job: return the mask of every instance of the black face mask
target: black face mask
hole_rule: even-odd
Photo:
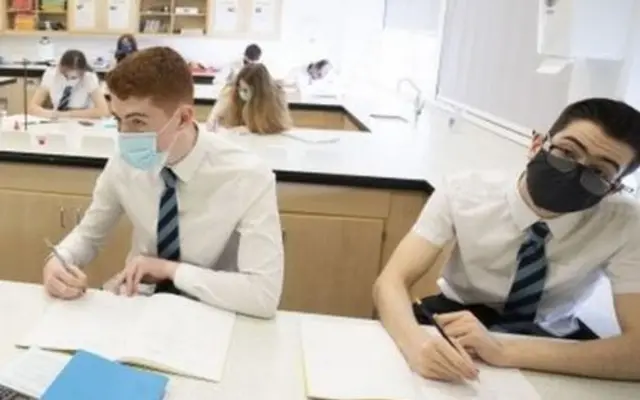
[[[540,150],[528,163],[526,171],[526,186],[533,202],[536,206],[548,211],[556,213],[567,213],[585,210],[597,204],[605,197],[606,193],[601,195],[590,193],[580,181],[585,167],[579,164],[574,170],[567,172],[560,171],[548,164],[546,151]]]

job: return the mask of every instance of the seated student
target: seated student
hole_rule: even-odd
[[[137,42],[134,36],[130,34],[124,34],[119,37],[116,43],[116,50],[114,55],[116,62],[116,64],[122,61],[128,55],[138,51],[138,47]]]
[[[84,54],[78,50],[68,50],[62,56],[57,66],[49,68],[44,72],[40,85],[34,94],[29,105],[29,114],[45,118],[101,118],[109,115],[108,105],[106,101],[97,76],[90,67]],[[53,105],[51,109],[45,108],[47,102]]]
[[[207,120],[208,130],[214,130],[219,125],[233,129],[245,129],[252,133],[263,134],[274,134],[283,132],[291,127],[291,119],[285,94],[281,87],[273,80],[266,67],[262,64],[249,64],[241,70],[233,84],[222,89],[220,97],[212,109]]]
[[[55,297],[72,299],[81,295],[87,283],[83,268],[94,258],[107,235],[122,214],[126,214],[133,226],[132,247],[125,267],[115,278],[115,286],[124,285],[129,296],[138,292],[140,282],[157,284],[155,291],[183,294],[221,308],[259,317],[273,317],[279,302],[283,280],[283,248],[273,172],[254,155],[217,136],[199,132],[194,119],[194,89],[190,70],[184,59],[170,47],[154,47],[139,51],[135,57],[128,57],[106,76],[111,93],[111,107],[118,124],[119,155],[110,159],[96,182],[92,202],[81,222],[56,248],[70,266],[69,273],[55,257],[47,259],[43,274],[46,290]],[[237,244],[237,257],[227,257],[236,264],[218,262],[231,237]]]
[[[253,43],[245,48],[242,59],[235,61],[228,65],[226,69],[226,73],[224,72],[220,75],[225,77],[225,82],[228,84],[232,83],[241,69],[245,66],[256,63],[260,62],[262,55],[262,50],[257,44]]]
[[[640,264],[640,211],[637,199],[622,193],[621,179],[636,170],[640,161],[640,113],[625,103],[609,99],[591,98],[569,105],[552,126],[547,137],[534,139],[529,162],[521,175],[509,177],[487,172],[475,172],[452,177],[436,189],[413,228],[400,243],[375,285],[374,298],[383,323],[413,369],[426,377],[447,380],[476,377],[477,372],[468,355],[474,355],[490,365],[611,379],[640,380]],[[600,338],[576,317],[576,310],[592,292],[597,281],[605,276],[611,280],[616,312],[622,331],[619,337]],[[438,335],[425,333],[417,324],[430,322],[424,313],[410,302],[409,288],[431,269],[446,243],[455,241],[452,257],[438,282],[442,294],[422,299],[422,308],[436,315],[435,319],[459,346],[458,352]],[[581,341],[506,339],[493,335],[489,331],[507,332],[551,338],[567,338]]]
[[[328,59],[323,59],[318,61],[303,65],[295,68],[291,70],[285,80],[285,86],[292,87],[301,92],[307,92],[324,91],[329,90],[335,92],[339,91],[336,74],[332,73],[333,68]]]

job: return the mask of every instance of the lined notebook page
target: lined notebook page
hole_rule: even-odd
[[[18,343],[19,346],[35,346],[46,349],[61,350],[67,350],[86,349],[108,358],[114,359],[122,355],[122,351],[131,329],[144,314],[144,310],[149,299],[145,297],[131,297],[117,296],[109,292],[91,290],[84,296],[73,301],[59,300],[52,303],[47,309],[42,318],[31,330],[25,338]]]
[[[301,330],[307,390],[309,398],[336,400],[511,400],[539,400],[540,398],[533,387],[519,371],[514,369],[497,369],[479,363],[480,375],[479,381],[472,384],[453,384],[423,379],[412,372],[392,340],[378,321],[309,316],[303,320]]]
[[[415,385],[413,377],[402,356],[396,349],[395,345],[378,322],[369,320],[358,320],[315,316],[303,319],[301,330],[307,393],[310,398],[337,400],[413,400],[415,396]]]
[[[230,345],[236,317],[234,313],[222,310],[180,296],[159,294],[151,297],[145,312],[135,330],[131,332],[133,340],[129,341],[123,360],[129,361],[144,360],[146,365],[179,374],[216,382],[222,380],[228,349]]]

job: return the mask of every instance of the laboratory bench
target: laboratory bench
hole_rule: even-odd
[[[373,130],[370,134],[358,134],[351,131],[295,128],[285,134],[268,136],[227,132],[218,134],[258,155],[274,170],[284,239],[286,273],[281,308],[287,310],[369,318],[375,314],[371,292],[374,281],[397,245],[414,223],[423,206],[444,174],[467,168],[504,167],[505,161],[514,164],[526,158],[526,149],[489,133],[460,134],[446,131],[446,120],[429,116],[427,126],[420,132],[399,131],[394,133]],[[0,141],[0,227],[1,234],[0,251],[5,257],[0,269],[0,279],[40,283],[42,263],[48,251],[41,240],[46,237],[53,241],[60,240],[78,224],[90,203],[95,181],[107,159],[116,153],[116,131],[112,128],[82,126],[75,121],[33,125],[26,131],[12,131],[12,116],[6,119]],[[131,225],[124,217],[111,233],[105,247],[89,268],[92,286],[99,285],[122,268],[130,243]],[[441,268],[434,268],[415,285],[415,294],[424,295],[437,292],[436,280]],[[476,151],[479,147],[491,149],[481,155]],[[437,264],[443,266],[447,252]]]

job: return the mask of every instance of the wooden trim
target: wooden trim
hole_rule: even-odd
[[[47,166],[37,165],[5,163],[0,163],[0,188],[27,191],[51,193],[81,195],[82,196],[91,196],[94,188],[95,182],[101,170],[91,169],[82,169],[70,167]]]
[[[312,214],[335,215],[354,217],[387,218],[391,198],[388,191],[348,187],[289,183],[277,183],[278,206],[281,212],[292,212]]]

